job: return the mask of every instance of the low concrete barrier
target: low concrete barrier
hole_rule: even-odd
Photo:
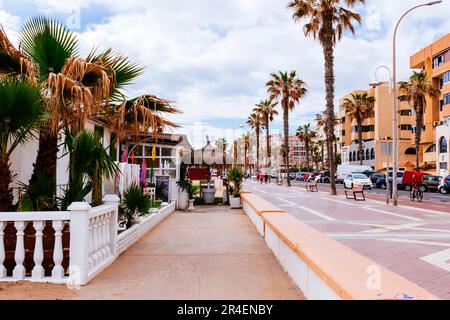
[[[244,209],[250,218],[264,237],[268,246],[273,252],[281,264],[309,300],[383,300],[418,299],[425,300],[438,298],[429,292],[395,273],[385,268],[316,230],[308,226],[298,219],[281,210],[271,212],[276,208],[271,204],[267,205],[267,210],[261,208],[268,203],[252,193],[243,195]]]
[[[267,213],[286,213],[286,212],[276,207],[270,203],[262,199],[251,193],[246,192],[241,194],[241,197],[244,211],[246,212],[250,219],[256,227],[259,233],[263,236],[265,235],[265,224],[263,219],[262,214]]]

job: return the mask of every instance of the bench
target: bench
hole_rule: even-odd
[[[345,190],[345,194],[347,199],[352,199],[356,201],[365,201],[364,186],[360,184],[354,184],[352,189],[348,190]],[[360,197],[357,196],[360,195]],[[351,196],[348,195],[350,194]]]
[[[318,189],[317,184],[318,186],[318,181],[313,181],[313,182],[306,184],[306,186],[305,186],[307,191],[312,192],[319,192]]]

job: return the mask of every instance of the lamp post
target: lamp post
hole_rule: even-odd
[[[401,22],[405,17],[408,14],[414,10],[422,7],[431,6],[437,4],[442,3],[442,0],[418,5],[410,9],[403,14],[398,21],[394,30],[393,39],[393,88],[394,104],[393,131],[393,153],[394,151],[393,160],[393,205],[396,206],[398,205],[398,192],[397,175],[399,162],[398,147],[398,113],[397,109],[398,103],[397,84],[396,63],[396,37],[399,26]],[[419,164],[416,165],[419,166]]]
[[[386,156],[387,160],[386,171],[386,203],[390,205],[391,189],[389,178],[389,175],[391,159],[392,154],[391,149],[391,144],[387,138],[386,139]],[[377,78],[377,73],[380,69],[384,69],[388,72],[389,76],[389,89],[393,97],[394,97],[393,92],[393,84],[392,73],[389,67],[384,65],[377,67],[375,71],[375,78],[380,84],[383,81],[379,81],[378,76]],[[393,98],[393,107],[392,109],[393,113],[393,117],[397,116],[396,115],[396,108],[394,107],[396,98]]]

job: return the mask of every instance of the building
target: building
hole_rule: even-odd
[[[290,167],[296,167],[300,168],[306,165],[306,154],[305,143],[299,139],[296,135],[290,135],[289,138],[289,161]],[[281,148],[284,143],[284,135],[278,134],[276,135],[271,135],[272,157],[272,164],[278,168],[276,169],[281,169],[285,166],[283,157],[281,154]]]
[[[362,94],[366,93],[375,98],[374,113],[373,117],[365,119],[363,123],[363,146],[364,150],[363,159],[363,165],[371,166],[375,171],[382,171],[392,165],[392,160],[389,154],[389,149],[391,149],[393,132],[392,123],[393,115],[392,111],[393,103],[393,95],[388,83],[376,83],[370,85],[369,90],[357,90],[350,93],[340,99],[340,110],[338,114],[340,121],[338,125],[339,129],[339,142],[341,149],[342,163],[347,164],[360,165],[360,159],[358,137],[358,131],[356,120],[350,118],[343,107],[344,102],[346,98],[350,98],[351,94]],[[411,168],[415,166],[415,153],[413,127],[414,119],[412,107],[406,100],[400,98],[399,109],[399,124],[398,128],[399,146],[399,163],[401,167],[407,168]]]
[[[413,69],[421,69],[426,71],[433,85],[441,90],[440,97],[427,97],[427,106],[424,117],[424,131],[422,135],[422,150],[424,162],[430,162],[435,163],[437,174],[443,176],[449,174],[450,151],[448,145],[450,138],[450,33],[411,56],[410,61],[410,67]]]

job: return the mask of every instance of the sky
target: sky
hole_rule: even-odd
[[[86,56],[93,47],[111,48],[124,54],[145,67],[145,73],[128,90],[129,98],[149,92],[172,101],[185,113],[170,118],[182,126],[177,132],[187,134],[194,147],[204,145],[206,134],[213,140],[225,136],[229,140],[249,129],[243,125],[255,104],[268,97],[265,85],[273,72],[296,70],[300,79],[306,82],[309,92],[290,116],[290,130],[293,134],[298,126],[313,121],[315,114],[323,111],[325,103],[324,64],[322,49],[318,42],[304,36],[302,29],[304,22],[294,23],[286,1],[282,0],[116,0],[0,0],[0,22],[13,42],[18,46],[18,33],[29,17],[40,15],[56,17],[79,36],[82,54]],[[376,66],[392,64],[391,41],[394,25],[403,12],[414,5],[426,2],[418,0],[366,0],[366,5],[352,9],[362,15],[363,21],[354,35],[346,34],[336,48],[336,109],[339,98],[353,90],[367,88],[370,82],[388,80],[388,75],[382,72],[375,77]],[[450,32],[450,0],[445,0],[442,4],[416,10],[403,21],[398,35],[398,72],[400,81],[407,78],[411,72],[408,58],[417,51]],[[282,116],[274,120],[272,133],[282,132]]]

